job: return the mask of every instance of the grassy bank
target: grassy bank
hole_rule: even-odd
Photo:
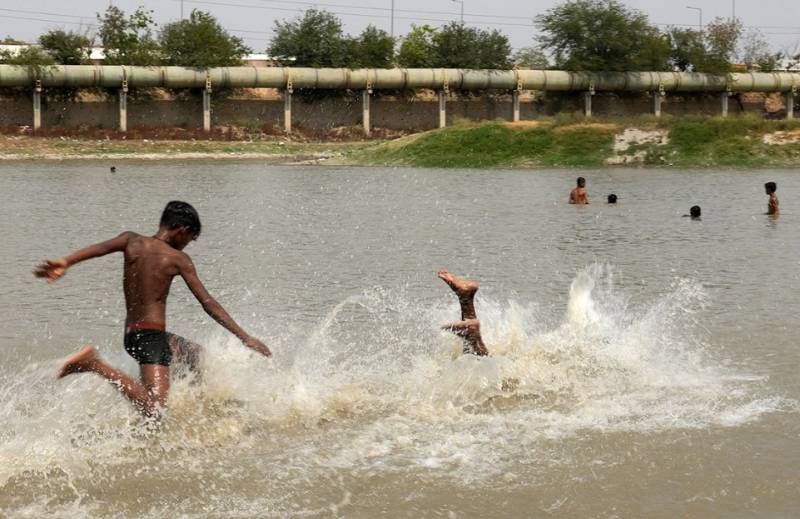
[[[443,129],[410,136],[377,145],[355,153],[355,159],[364,164],[406,165],[428,167],[595,167],[617,164],[632,164],[686,167],[800,167],[800,121],[770,121],[755,117],[719,118],[698,118],[646,117],[630,119],[586,120],[572,115],[535,121],[516,123],[495,122],[479,124],[462,123]]]

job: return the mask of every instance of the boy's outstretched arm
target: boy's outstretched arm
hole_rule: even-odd
[[[200,303],[207,314],[242,341],[244,345],[265,356],[271,357],[271,350],[259,340],[246,333],[234,320],[227,312],[209,293],[197,275],[196,270],[190,258],[185,255],[185,259],[180,266],[180,273],[190,290]]]
[[[89,259],[106,255],[115,252],[123,251],[127,245],[130,238],[134,233],[127,231],[122,233],[118,236],[109,240],[86,247],[77,251],[70,255],[54,260],[48,260],[36,266],[33,272],[36,277],[47,279],[48,282],[53,282],[64,276],[68,268],[75,264]]]

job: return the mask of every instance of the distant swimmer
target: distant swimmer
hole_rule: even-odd
[[[589,204],[589,197],[587,192],[585,188],[586,181],[584,177],[578,177],[576,183],[577,181],[577,187],[572,190],[569,196],[568,202],[571,204],[584,205]]]
[[[477,282],[458,277],[444,270],[437,273],[438,277],[447,283],[457,296],[461,307],[461,320],[442,326],[442,329],[451,331],[463,339],[463,353],[468,354],[474,354],[478,356],[488,356],[488,351],[482,339],[480,329],[480,323],[477,317],[474,305],[474,298],[479,286]]]
[[[608,204],[616,204],[617,202],[617,198],[618,198],[616,194],[609,194],[607,198],[608,202]]]
[[[69,268],[83,261],[117,252],[124,253],[124,267],[123,284],[127,314],[125,325],[124,348],[140,365],[140,381],[135,380],[101,360],[92,346],[88,345],[67,359],[57,374],[59,378],[78,372],[93,372],[108,380],[145,415],[159,417],[168,395],[170,384],[170,366],[173,360],[186,362],[192,368],[197,369],[201,348],[194,343],[166,331],[166,305],[170,287],[174,277],[181,276],[206,313],[241,340],[244,345],[265,356],[271,356],[270,350],[259,340],[247,334],[208,292],[200,280],[190,257],[181,250],[199,237],[201,229],[200,219],[195,209],[189,203],[174,201],[168,203],[162,214],[158,231],[151,238],[127,231],[110,240],[87,247],[60,259],[47,261],[37,266],[34,272],[35,276],[53,282],[63,277]]]
[[[768,204],[767,215],[775,216],[779,216],[780,212],[779,202],[778,198],[776,194],[777,187],[775,182],[767,182],[765,185],[765,192],[769,197]]]
[[[700,206],[695,205],[690,208],[690,214],[686,215],[688,214],[683,215],[683,217],[689,217],[694,220],[699,220],[701,217],[701,210]]]
[[[110,168],[110,172],[113,173],[117,172],[116,171],[116,167],[115,166],[111,166]]]

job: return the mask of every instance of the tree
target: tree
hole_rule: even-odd
[[[433,46],[432,40],[437,30],[429,25],[416,26],[412,24],[410,32],[402,39],[397,58],[398,64],[404,67],[415,68],[426,68],[433,67],[436,62],[436,55]]]
[[[451,22],[434,33],[432,37],[432,49],[435,56],[434,66],[445,68],[498,69],[509,69],[511,48],[506,36],[496,30],[487,31],[467,26],[461,23]]]
[[[570,0],[565,3],[553,8],[536,18],[536,24],[544,34],[541,39],[542,48],[552,51],[557,67],[569,70],[602,71],[669,70],[670,47],[667,38],[655,27],[651,25],[644,13],[629,9],[616,0]]]
[[[53,57],[39,46],[32,45],[24,47],[21,47],[17,53],[10,50],[4,50],[0,51],[0,63],[12,65],[20,65],[39,70],[43,67],[55,64]]]
[[[515,66],[525,69],[547,69],[549,66],[549,61],[545,53],[538,46],[532,46],[528,47],[524,47],[516,51],[512,57],[512,61]]]
[[[275,21],[274,35],[269,50],[271,55],[288,64],[311,67],[338,67],[347,66],[346,62],[349,49],[342,32],[341,22],[335,15],[323,10],[309,9],[301,16],[289,21]]]
[[[735,58],[737,45],[743,29],[741,22],[738,20],[726,21],[720,18],[718,18],[706,26],[706,40],[707,58],[700,71],[709,73],[722,74],[728,73],[731,69],[731,65]]]
[[[775,70],[784,57],[782,52],[773,53],[768,43],[758,29],[752,29],[746,34],[742,43],[742,59],[749,69],[756,68],[763,72],[771,72]]]
[[[151,66],[160,64],[160,50],[158,44],[152,36],[152,29],[155,24],[151,11],[147,11],[140,7],[127,18],[121,9],[113,5],[108,8],[102,17],[98,12],[97,16],[100,26],[98,34],[105,52],[105,63],[111,65],[134,65]]]
[[[703,32],[693,29],[671,28],[667,34],[670,45],[670,61],[674,69],[681,71],[695,71],[702,70],[707,58]]]
[[[364,68],[391,68],[394,62],[394,56],[395,40],[384,31],[373,26],[369,25],[361,34],[358,38],[353,40],[353,44],[349,52],[348,61],[351,68],[361,67]]]
[[[72,31],[56,30],[52,30],[47,32],[39,37],[39,42],[41,46],[46,52],[50,54],[56,63],[64,65],[78,65],[88,62],[91,50],[91,40],[84,35]]]
[[[197,10],[193,10],[188,18],[165,25],[159,35],[159,41],[165,64],[170,65],[204,68],[241,65],[241,59],[251,51],[240,38],[229,34],[210,13]]]

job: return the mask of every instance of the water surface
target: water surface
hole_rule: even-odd
[[[800,464],[798,316],[798,181],[793,171],[673,171],[669,170],[497,171],[263,166],[255,162],[195,162],[181,163],[119,162],[115,175],[98,162],[0,164],[2,246],[0,262],[0,516],[21,517],[490,517],[790,517],[800,508],[796,469]],[[187,249],[210,290],[249,331],[273,347],[274,361],[254,357],[204,314],[180,280],[175,282],[168,315],[169,329],[204,343],[208,352],[201,384],[175,383],[165,429],[153,435],[111,385],[90,374],[54,381],[57,360],[90,341],[108,361],[133,374],[137,366],[122,350],[121,257],[111,256],[77,266],[52,286],[31,277],[32,264],[129,229],[152,234],[164,204],[182,198],[196,205],[203,222],[203,235]],[[458,341],[437,327],[458,317],[457,302],[434,272],[443,267],[481,281],[477,307],[492,358],[458,357]],[[565,201],[578,173],[587,177],[592,206],[570,207]],[[777,221],[765,217],[765,181],[776,181],[784,213]],[[681,217],[696,203],[704,208],[701,222]],[[601,203],[611,191],[620,197],[616,207]]]

